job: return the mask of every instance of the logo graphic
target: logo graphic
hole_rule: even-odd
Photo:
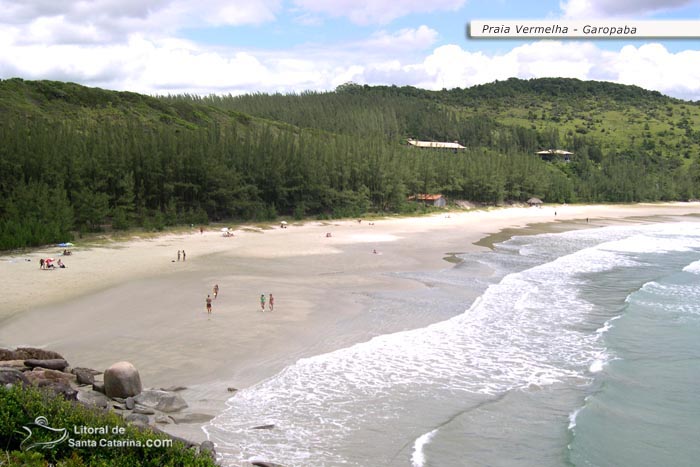
[[[69,438],[68,430],[64,428],[57,429],[49,426],[46,417],[42,416],[38,416],[29,426],[38,427],[37,432],[41,429],[53,433],[58,437],[54,440],[45,442],[34,442],[28,445],[33,434],[32,429],[25,425],[22,427],[27,433],[27,435],[20,445],[20,448],[26,451],[36,448],[43,449],[50,449],[63,442]]]

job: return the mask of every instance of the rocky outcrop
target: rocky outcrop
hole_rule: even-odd
[[[205,414],[180,412],[188,406],[184,399],[174,391],[182,391],[187,388],[180,386],[172,386],[166,390],[150,389],[143,392],[139,373],[130,362],[117,362],[104,372],[104,382],[98,378],[101,372],[87,368],[70,368],[65,360],[56,352],[32,348],[22,348],[17,350],[0,349],[0,385],[32,385],[43,388],[68,400],[76,401],[88,407],[109,410],[120,415],[128,422],[137,426],[165,434],[174,440],[183,442],[187,447],[196,449],[216,458],[213,443],[207,441],[200,445],[162,431],[157,426],[182,423],[203,423],[214,417]]]
[[[157,390],[145,390],[134,399],[138,404],[168,413],[182,410],[188,406],[184,399],[176,393],[167,391]]]
[[[142,390],[142,383],[138,371],[131,363],[123,361],[114,364],[107,369],[104,373],[104,384],[105,394],[109,397],[117,397],[124,398],[139,395]]]

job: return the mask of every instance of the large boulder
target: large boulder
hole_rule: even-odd
[[[64,371],[68,365],[67,361],[64,359],[28,359],[24,361],[24,365],[30,368],[42,368],[60,371]]]
[[[182,397],[177,393],[153,389],[144,391],[135,398],[135,400],[138,404],[158,410],[166,413],[175,412],[183,409],[188,406]]]
[[[142,385],[139,374],[135,367],[129,362],[124,361],[113,364],[104,373],[104,382],[105,394],[109,397],[117,397],[124,398],[139,395],[142,390]]]
[[[10,385],[14,385],[19,383],[23,385],[28,385],[30,384],[28,380],[21,371],[14,368],[0,367],[0,386]]]

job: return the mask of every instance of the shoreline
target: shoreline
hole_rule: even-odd
[[[59,248],[36,250],[21,256],[33,260],[10,262],[11,256],[0,256],[0,277],[7,286],[0,299],[0,309],[12,312],[0,317],[0,348],[29,345],[54,349],[76,364],[102,369],[119,360],[129,360],[139,369],[145,387],[188,386],[182,393],[192,412],[216,415],[232,395],[227,389],[247,387],[273,375],[296,360],[365,341],[375,335],[428,325],[415,319],[409,323],[399,319],[381,321],[380,327],[368,317],[376,294],[429,288],[418,280],[396,276],[397,272],[431,271],[454,268],[454,252],[464,253],[486,248],[513,235],[597,227],[614,224],[656,222],[660,218],[700,214],[700,203],[672,203],[668,204],[566,206],[535,208],[508,208],[486,211],[453,212],[417,218],[375,219],[361,223],[348,220],[310,223],[256,232],[242,225],[231,239],[222,237],[220,232],[169,234],[147,240],[133,240],[105,247],[75,248],[75,255],[65,257],[66,270],[39,271],[37,259]],[[200,423],[163,426],[167,432],[196,441],[205,439]],[[204,299],[215,282],[222,286],[211,319],[205,314]],[[276,312],[260,313],[257,296],[273,292],[276,298]],[[187,262],[173,261],[178,248],[187,250]]]

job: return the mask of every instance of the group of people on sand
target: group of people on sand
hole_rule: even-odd
[[[268,302],[269,310],[270,312],[274,311],[274,298],[272,294],[273,293],[270,293]],[[260,299],[261,311],[264,312],[265,310],[266,298],[264,293],[260,295]]]
[[[178,250],[177,253],[177,261],[180,261],[182,257],[182,261],[186,261],[186,253],[184,249],[182,250]]]
[[[207,297],[205,301],[206,305],[207,313],[211,315],[212,309],[212,299],[211,294],[206,296]],[[219,292],[219,285],[215,284],[213,288],[213,299],[217,299]]]
[[[57,265],[59,269],[60,268],[65,268],[66,266],[65,265],[59,257],[58,261],[54,265],[54,259],[52,258],[41,258],[39,262],[40,264],[40,269],[43,270],[48,270],[55,269]]]
[[[215,284],[212,291],[212,294],[208,294],[205,300],[207,314],[211,315],[212,311],[212,304],[213,300],[216,300],[219,294],[219,285]],[[260,297],[260,301],[261,311],[264,312],[266,303],[268,304],[269,310],[270,312],[274,311],[274,297],[271,292],[268,299],[264,293]]]

